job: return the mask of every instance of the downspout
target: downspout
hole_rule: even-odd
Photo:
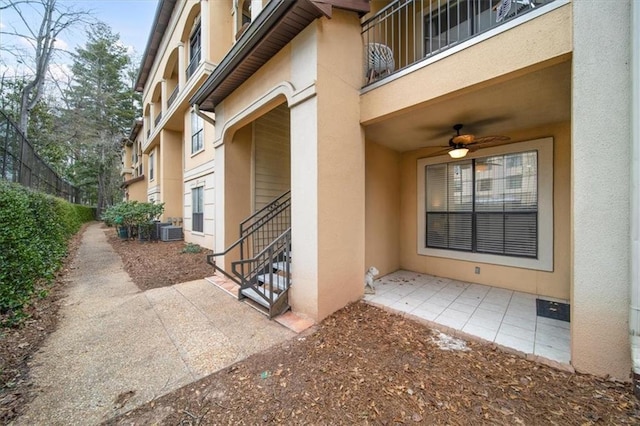
[[[630,220],[631,254],[631,292],[629,324],[633,375],[634,394],[640,399],[640,52],[640,2],[631,1],[631,71],[630,75],[631,79],[631,180],[630,184],[631,190]]]
[[[212,118],[200,110],[199,105],[194,103],[193,107],[193,111],[204,120],[215,126],[216,123],[214,118]]]

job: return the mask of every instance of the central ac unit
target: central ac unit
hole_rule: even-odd
[[[163,226],[161,229],[161,241],[178,241],[183,239],[182,231],[182,227],[170,226]]]
[[[156,241],[161,239],[162,234],[161,231],[162,227],[170,226],[173,224],[170,222],[161,222],[157,221],[156,220],[155,225],[152,229],[152,232],[151,239]]]

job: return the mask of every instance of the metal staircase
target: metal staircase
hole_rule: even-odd
[[[289,190],[243,221],[239,226],[240,238],[222,252],[212,254],[207,256],[207,262],[214,267],[214,271],[218,271],[239,285],[238,300],[249,298],[253,301],[255,306],[271,318],[284,312],[289,309],[288,300],[288,291],[291,284],[291,198]],[[239,252],[239,259],[231,262],[232,275],[218,266],[215,258],[233,252],[236,248]]]

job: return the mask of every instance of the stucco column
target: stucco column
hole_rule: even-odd
[[[160,135],[160,141],[161,149],[156,163],[158,166],[158,176],[161,192],[161,199],[165,204],[164,217],[183,217],[183,164],[180,160],[182,156],[182,133],[163,129]]]
[[[186,80],[186,58],[185,54],[184,43],[179,42],[177,46],[178,50],[178,78],[179,90],[183,90],[185,86]]]
[[[356,14],[335,9],[332,18],[314,22],[292,42],[292,79],[295,87],[304,87],[304,83],[315,80],[318,95],[291,107],[291,159],[293,266],[293,285],[290,299],[293,310],[305,314],[318,321],[351,302],[359,299],[363,295],[364,257],[364,138],[359,121],[359,92],[362,79],[362,46],[359,21]],[[335,45],[342,45],[343,49],[335,49]]]
[[[201,12],[201,48],[200,63],[204,62],[212,56],[209,50],[210,25],[208,24],[215,21],[210,19],[209,6],[209,0],[200,0]]]
[[[629,342],[627,328],[630,278],[630,172],[630,20],[630,1],[607,2],[605,9],[602,2],[580,1],[572,2],[574,47],[572,63],[573,68],[572,101],[572,236],[571,361],[576,370],[628,380],[630,369]]]
[[[150,115],[149,119],[150,119],[149,123],[149,127],[152,133],[156,127],[155,122],[155,118],[157,114],[157,103],[153,102],[152,102],[148,105],[150,105]]]
[[[163,112],[167,110],[167,83],[166,79],[162,79],[161,82],[161,111],[164,111]]]

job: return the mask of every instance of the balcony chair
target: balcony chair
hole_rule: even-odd
[[[366,73],[367,85],[387,75],[390,75],[395,69],[395,64],[393,52],[389,46],[379,43],[367,43],[367,56]]]

